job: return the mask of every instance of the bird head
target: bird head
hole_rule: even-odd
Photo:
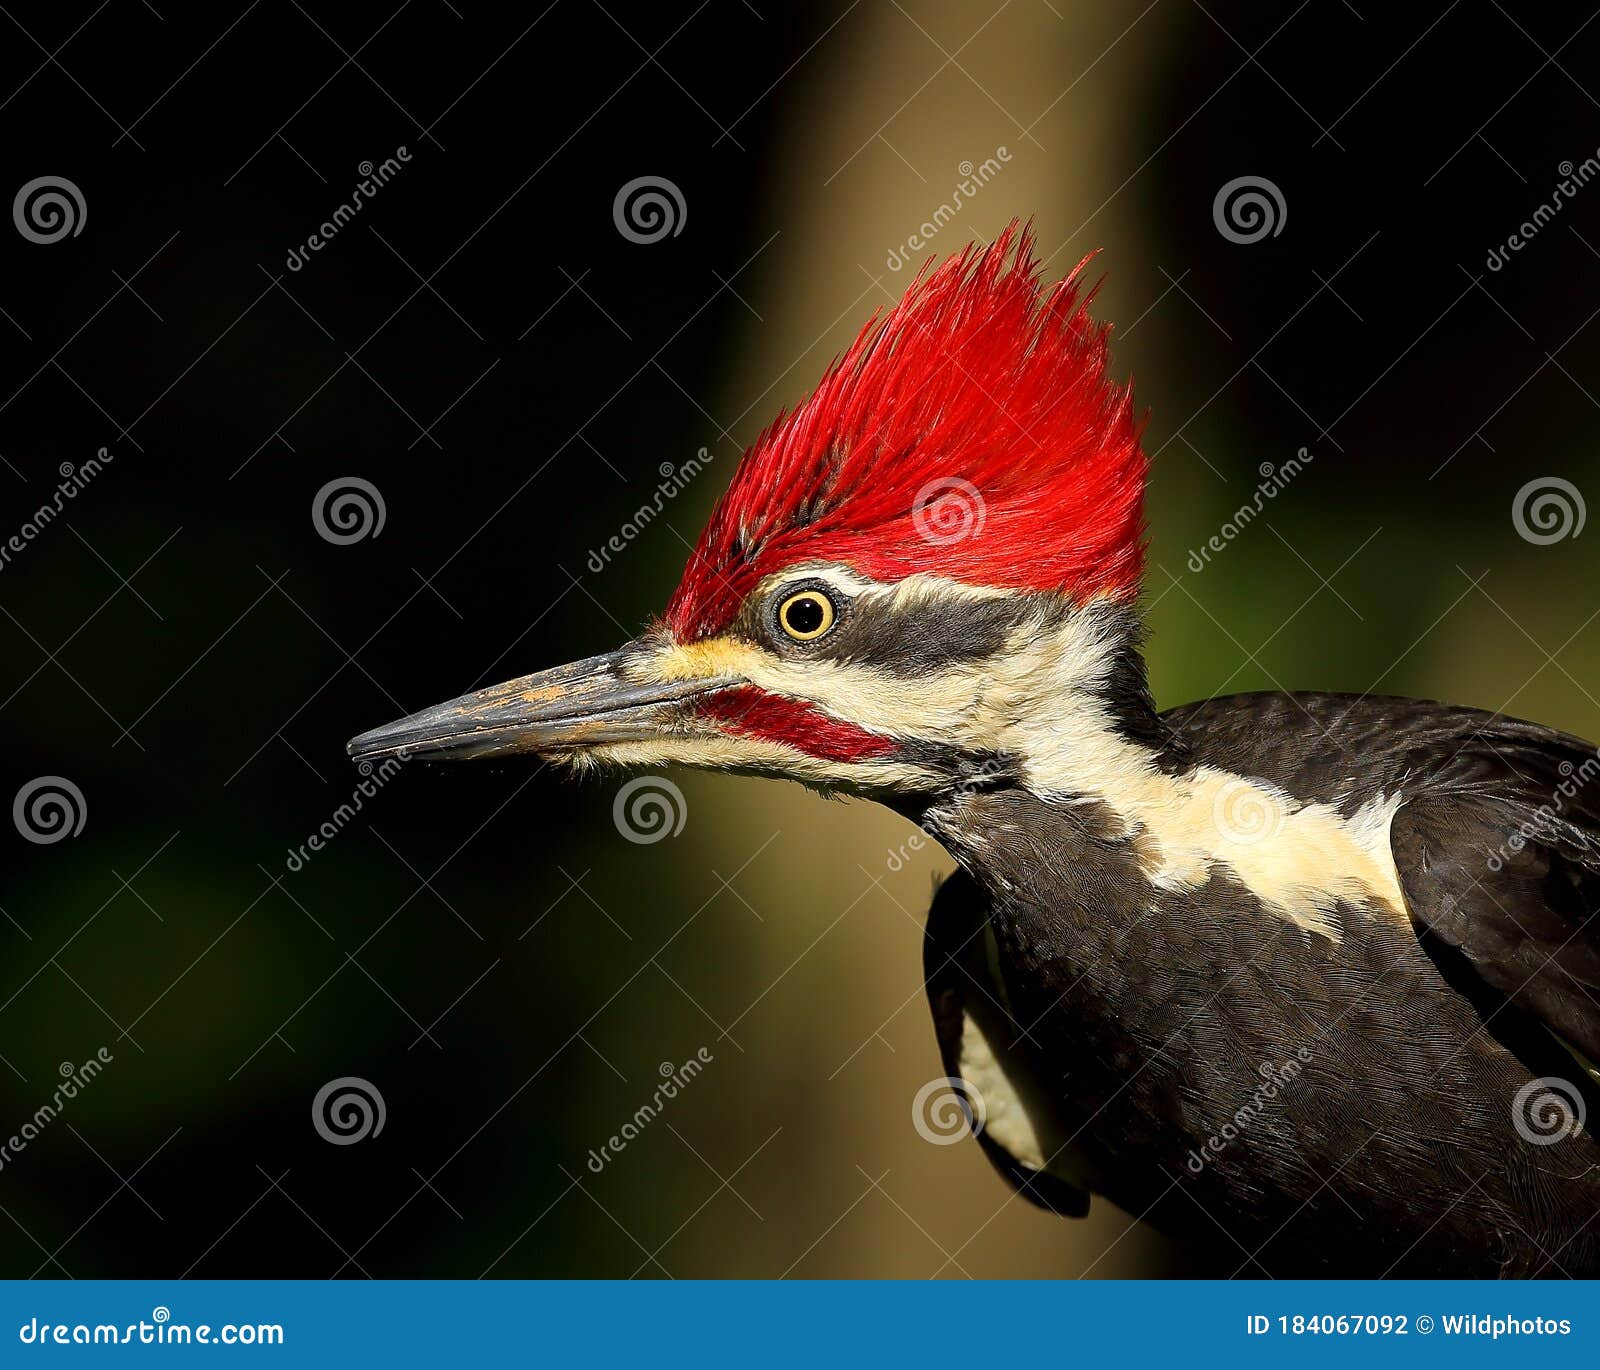
[[[484,757],[530,752],[574,767],[683,765],[791,778],[819,787],[911,802],[983,780],[1022,779],[1073,740],[1090,747],[1131,685],[1125,678],[1143,555],[1141,514],[1145,469],[1129,390],[1108,379],[1106,330],[1091,320],[1080,266],[1053,287],[1042,282],[1029,231],[1014,226],[987,248],[971,248],[919,274],[896,307],[870,321],[805,401],[776,420],[744,455],[660,620],[618,650],[466,695],[354,739],[351,756]]]

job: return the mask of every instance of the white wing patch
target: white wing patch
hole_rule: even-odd
[[[1347,818],[1329,803],[1302,804],[1267,783],[1204,766],[1193,774],[1168,781],[1169,794],[1162,796],[1122,795],[1126,806],[1110,805],[1146,835],[1140,849],[1152,882],[1166,889],[1189,889],[1204,884],[1219,865],[1231,871],[1268,909],[1311,932],[1339,941],[1338,906],[1377,903],[1404,915],[1405,904],[1389,841],[1391,823],[1403,797],[1379,795]]]
[[[1015,1022],[999,967],[999,953],[992,926],[985,924],[981,937],[974,938],[959,955],[970,985],[963,995],[961,1035],[957,1057],[958,1072],[969,1088],[969,1102],[982,1119],[982,1133],[1026,1169],[1047,1174],[1085,1192],[1093,1188],[1090,1169],[1060,1121],[1058,1104],[1051,1098],[1048,1085],[1032,1059],[1027,1038]]]
[[[984,1132],[1020,1164],[1035,1171],[1047,1170],[1047,1156],[1017,1085],[1006,1073],[1005,1064],[981,1026],[969,1012],[964,1012],[959,1061],[960,1075],[981,1103]]]

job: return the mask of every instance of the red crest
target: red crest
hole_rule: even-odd
[[[1090,319],[1081,262],[1064,281],[1042,284],[1030,230],[1014,224],[988,248],[972,247],[919,274],[887,316],[874,316],[805,402],[777,419],[746,453],[699,541],[667,609],[667,627],[680,642],[720,632],[761,579],[792,564],[815,560],[838,562],[870,577],[891,582],[921,571],[981,586],[1129,599],[1138,593],[1143,560],[1142,507],[1146,468],[1129,388],[1107,377],[1107,329]]]

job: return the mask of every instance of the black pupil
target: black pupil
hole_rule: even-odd
[[[819,596],[806,596],[792,601],[784,611],[785,620],[789,629],[798,635],[805,636],[816,632],[822,627],[825,617],[825,610]]]

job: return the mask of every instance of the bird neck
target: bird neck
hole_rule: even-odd
[[[1341,908],[1377,908],[1403,919],[1406,907],[1391,849],[1389,828],[1403,793],[1377,791],[1357,805],[1300,799],[1269,778],[1220,762],[1217,747],[1198,751],[1154,709],[1132,619],[1102,661],[1063,676],[1056,695],[1033,694],[1001,740],[1011,765],[994,783],[953,786],[925,806],[918,819],[992,895],[1004,895],[1042,882],[1041,898],[1074,888],[1097,936],[1145,915],[1153,899],[1201,890],[1220,872],[1250,897],[1251,908],[1337,943],[1342,936]]]
[[[1097,601],[1073,613],[1050,632],[1041,634],[1010,659],[987,707],[998,766],[1014,784],[1045,799],[1066,804],[1099,801],[1116,808],[1135,803],[1192,768],[1188,747],[1156,711],[1142,651],[1144,628],[1131,606]]]
[[[1116,859],[1124,859],[1139,834],[1171,827],[1163,818],[1184,807],[1196,771],[1186,742],[1157,714],[1141,649],[1143,629],[1131,609],[1098,607],[1071,626],[1069,640],[1040,641],[1020,666],[1013,660],[1001,694],[1006,704],[994,723],[995,748],[992,759],[934,793],[896,807],[942,840],[981,883],[985,883],[988,846],[984,831],[1003,812],[1027,811],[1031,827],[1049,829],[1064,825],[1122,848]]]

